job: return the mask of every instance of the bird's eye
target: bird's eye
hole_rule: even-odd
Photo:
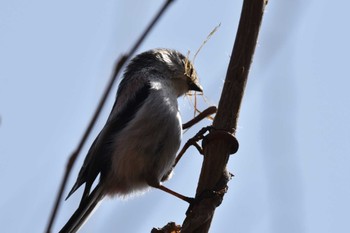
[[[189,71],[189,77],[192,77],[193,72],[193,68],[191,67]]]
[[[189,61],[190,60],[186,60],[182,62],[184,63],[184,68],[185,70],[184,75],[191,79],[194,72],[194,69],[192,65]]]
[[[193,71],[193,69],[189,63],[185,68],[185,75],[189,77],[192,77]]]

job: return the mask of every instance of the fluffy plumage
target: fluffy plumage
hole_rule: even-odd
[[[161,183],[169,178],[177,151],[180,145],[182,130],[181,118],[178,109],[177,98],[191,90],[202,91],[195,71],[190,61],[183,55],[175,50],[163,49],[155,49],[137,55],[127,67],[117,92],[117,97],[107,122],[93,143],[86,157],[77,179],[67,198],[71,195],[81,186],[85,183],[85,187],[80,206],[60,232],[73,232],[77,231],[98,203],[104,196],[125,195],[150,187],[159,187]],[[100,177],[98,185],[91,191],[92,186],[99,173]]]

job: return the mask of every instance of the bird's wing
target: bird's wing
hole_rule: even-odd
[[[89,195],[92,184],[100,172],[106,174],[109,168],[111,155],[113,151],[113,138],[133,119],[135,115],[149,95],[150,94],[151,86],[149,82],[144,82],[148,79],[133,77],[135,78],[124,78],[120,84],[115,103],[106,124],[93,143],[89,150],[74,186],[73,186],[66,199],[76,191],[81,185],[85,183],[85,188],[81,202],[82,204]]]
[[[59,232],[60,233],[70,233],[77,232],[80,228],[86,221],[97,205],[102,199],[103,197],[103,192],[100,185],[97,185],[90,195],[84,201],[74,213],[70,218],[68,221]]]

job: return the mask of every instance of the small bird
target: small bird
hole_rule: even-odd
[[[181,195],[163,186],[162,182],[170,178],[177,151],[180,145],[182,134],[182,124],[179,112],[177,98],[184,95],[190,91],[203,91],[192,63],[182,54],[176,50],[166,49],[154,49],[142,53],[133,58],[128,65],[118,88],[117,95],[114,105],[105,125],[91,146],[85,159],[76,181],[66,199],[70,197],[79,187],[86,184],[79,207],[65,225],[60,232],[65,233],[78,231],[97,204],[106,196],[123,196],[152,187],[160,189],[183,199]],[[94,181],[100,175],[97,185],[92,189]]]

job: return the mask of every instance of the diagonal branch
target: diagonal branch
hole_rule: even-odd
[[[245,87],[256,44],[260,26],[264,10],[267,0],[244,0],[238,30],[226,76],[225,82],[219,104],[217,113],[213,123],[213,128],[219,130],[235,134],[236,132],[238,118]],[[215,140],[215,143],[205,143],[204,148],[204,159],[196,193],[196,202],[190,206],[187,212],[187,216],[182,227],[182,233],[194,232],[199,233],[208,232],[216,207],[220,205],[227,188],[227,184],[231,175],[227,172],[226,167],[232,147],[232,141],[223,140]],[[209,190],[212,195],[205,195]]]
[[[70,156],[67,164],[65,172],[60,185],[59,191],[58,191],[54,206],[51,213],[45,233],[50,233],[52,226],[54,222],[65,187],[72,168],[81,150],[92,130],[102,109],[121,70],[124,65],[133,55],[139,47],[154,26],[158,22],[160,18],[173,1],[174,0],[167,0],[141,35],[130,50],[126,55],[121,56],[117,62],[112,75],[110,79],[99,103],[90,122],[83,135],[77,147],[74,151]]]

